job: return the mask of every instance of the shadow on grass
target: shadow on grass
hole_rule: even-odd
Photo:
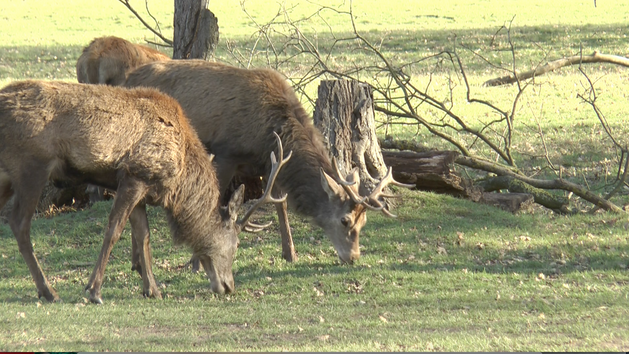
[[[494,38],[497,28],[479,28],[464,30],[394,30],[372,31],[361,34],[374,43],[378,43],[381,51],[396,65],[412,62],[422,57],[453,49],[455,38],[458,46],[463,46],[488,57],[496,64],[502,63],[506,68],[510,68],[512,58],[509,48],[506,32],[502,31]],[[586,55],[596,50],[606,53],[623,55],[613,52],[619,48],[624,48],[626,42],[623,36],[623,24],[613,25],[558,26],[553,25],[513,27],[511,37],[516,44],[520,61],[518,66],[521,71],[546,60],[557,59],[562,56],[578,54],[581,48]],[[75,79],[75,64],[85,44],[78,46],[31,46],[17,47],[0,46],[0,80],[47,79]],[[357,47],[354,41],[337,43],[332,53],[333,57],[342,58],[355,57],[356,61],[339,60],[329,67],[333,70],[342,70],[333,65],[355,64],[365,60],[364,50]],[[491,68],[482,60],[475,59],[471,53],[464,50],[458,52],[464,55],[466,70],[479,73]],[[329,52],[333,44],[332,37],[319,33],[317,37],[318,48],[321,53]],[[248,50],[254,46],[256,38],[252,36],[243,39],[238,38],[229,45]],[[231,58],[225,46],[226,41],[221,41],[216,53],[216,58]],[[267,58],[263,53],[259,59],[254,61],[254,66],[268,66]],[[351,37],[352,33],[336,33],[337,38]],[[434,70],[433,62],[418,70]],[[279,36],[272,39],[278,43],[285,37]],[[291,66],[299,66],[292,62]],[[264,47],[258,43],[258,48]]]

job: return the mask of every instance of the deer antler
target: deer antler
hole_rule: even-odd
[[[380,201],[379,198],[383,197],[387,198],[391,198],[398,197],[393,195],[385,194],[382,191],[387,185],[392,184],[397,186],[407,188],[411,188],[415,186],[411,184],[405,184],[397,181],[393,179],[392,173],[392,169],[390,166],[386,174],[375,188],[367,198],[369,203],[363,203],[366,207],[372,210],[378,210],[382,211],[385,215],[396,218],[397,216],[389,212],[385,207]]]
[[[394,180],[392,174],[392,168],[389,166],[387,173],[384,177],[374,189],[368,197],[361,197],[358,193],[358,187],[357,182],[359,182],[358,169],[355,168],[344,178],[338,166],[337,159],[333,158],[333,164],[336,173],[339,178],[339,183],[350,197],[356,204],[361,204],[370,210],[381,211],[386,215],[392,217],[398,217],[386,210],[385,206],[379,199],[383,197],[388,198],[397,198],[398,196],[382,193],[383,189],[388,185],[391,184],[402,187],[409,188],[415,187],[411,184],[404,184]],[[352,175],[352,179],[351,181],[346,178]]]
[[[346,176],[345,179],[339,169],[336,157],[333,157],[333,164],[336,173],[338,177],[338,182],[355,204],[363,204],[367,199],[367,197],[361,197],[358,193],[358,188],[357,181],[359,182],[360,180],[358,176],[358,169],[354,168],[347,176],[352,176],[353,181],[348,181]],[[353,188],[353,186],[357,186]]]
[[[262,224],[256,224],[247,221],[252,214],[257,209],[263,204],[267,202],[278,203],[284,202],[288,196],[285,194],[279,198],[273,198],[271,195],[271,191],[275,182],[278,173],[281,168],[292,156],[292,151],[289,152],[286,158],[284,158],[282,142],[278,134],[274,132],[278,147],[278,153],[280,157],[279,163],[273,150],[270,155],[272,167],[263,196],[256,201],[236,224],[248,231],[255,232],[260,231],[269,226],[272,223]]]

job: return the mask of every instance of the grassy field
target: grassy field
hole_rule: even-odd
[[[8,225],[0,225],[0,349],[12,351],[191,351],[233,350],[283,351],[625,351],[629,349],[629,218],[624,214],[560,216],[538,207],[519,215],[441,195],[402,191],[404,198],[394,220],[372,212],[361,236],[362,258],[353,266],[339,265],[333,247],[320,230],[294,214],[290,219],[300,261],[288,265],[282,259],[277,228],[257,235],[243,234],[234,268],[237,293],[227,296],[212,295],[206,278],[184,268],[190,252],[172,245],[162,210],[153,207],[149,211],[156,279],[162,286],[163,301],[142,299],[140,277],[131,271],[129,230],[114,249],[103,286],[104,306],[89,305],[83,290],[100,249],[111,202],[98,203],[90,209],[46,218],[40,215],[33,224],[32,241],[43,268],[64,303],[50,304],[37,300],[35,287]],[[511,59],[502,34],[497,45],[490,40],[500,26],[511,23],[518,64],[524,70],[542,61],[594,50],[625,56],[629,51],[625,33],[629,12],[629,3],[604,1],[553,1],[457,1],[388,3],[369,0],[353,2],[358,28],[397,64],[453,47],[453,40],[470,50],[461,50],[476,95],[507,109],[515,93],[514,87],[483,88],[480,83],[504,73],[475,58],[471,51],[483,52],[495,63],[509,66]],[[83,46],[96,36],[117,35],[136,42],[155,38],[117,1],[38,1],[4,1],[0,6],[0,85],[26,78],[76,81],[74,65]],[[591,110],[575,97],[584,90],[584,78],[574,67],[544,77],[523,97],[516,124],[517,165],[533,170],[544,158],[539,151],[539,128],[543,129],[552,161],[565,167],[564,177],[587,182],[597,192],[604,191],[607,181],[613,177],[617,157]],[[627,70],[601,64],[586,68],[600,91],[600,103],[613,130],[622,140],[627,138]],[[244,53],[254,44],[256,27],[237,1],[210,3],[221,25],[221,41],[217,59],[235,64],[226,44]],[[245,9],[259,25],[275,17],[280,3],[245,1]],[[149,1],[151,11],[166,35],[172,32],[172,1]],[[317,38],[322,49],[331,43],[326,23],[317,17],[301,26],[306,33]],[[433,74],[420,67],[413,74],[418,81],[433,79],[433,94],[447,96],[446,75]],[[393,134],[442,148],[447,147],[421,130],[395,127]],[[485,112],[456,96],[454,102],[471,124],[482,122]],[[313,13],[319,5],[306,2],[285,2],[294,21]],[[346,17],[327,11],[321,15],[338,35],[350,31]],[[341,52],[335,65],[369,60],[357,52]],[[302,68],[297,64],[285,72],[299,76]],[[618,204],[629,203],[626,192],[615,199]],[[276,220],[269,208],[260,219]],[[143,2],[131,1],[138,10],[145,11]]]

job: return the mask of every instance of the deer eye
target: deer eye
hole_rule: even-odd
[[[350,225],[351,220],[349,216],[345,216],[341,219],[341,223],[346,227]]]

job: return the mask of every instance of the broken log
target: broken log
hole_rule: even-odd
[[[393,168],[393,175],[396,180],[403,183],[413,184],[420,190],[454,195],[455,196],[468,198],[478,202],[482,195],[482,189],[474,186],[470,180],[461,177],[454,169],[454,162],[459,155],[457,151],[439,151],[419,152],[403,151],[396,152],[390,151],[382,151],[385,164]]]
[[[479,201],[481,203],[494,206],[513,213],[530,208],[534,202],[534,198],[533,195],[526,193],[483,193]]]

